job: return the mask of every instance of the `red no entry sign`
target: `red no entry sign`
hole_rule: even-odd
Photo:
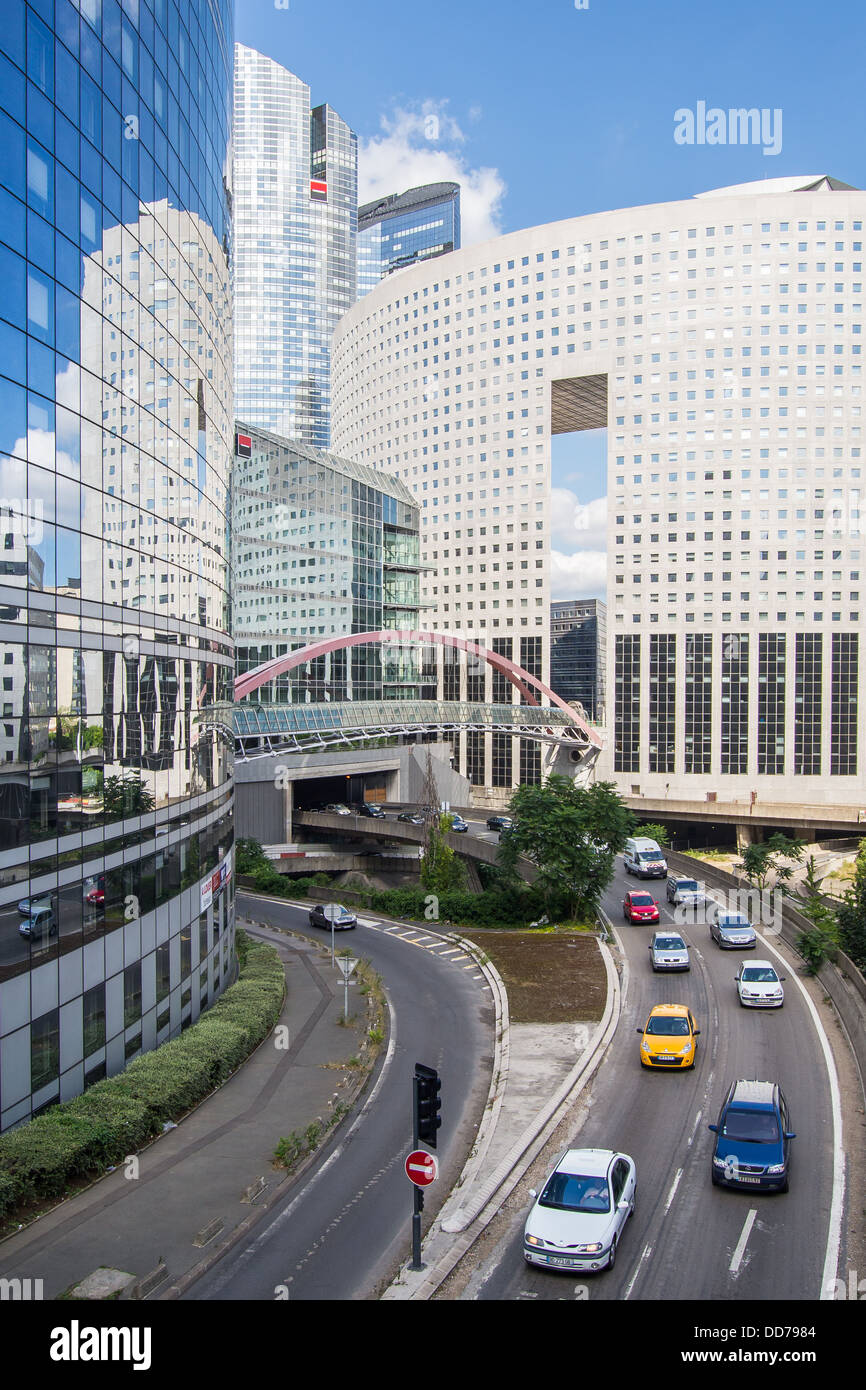
[[[418,1187],[425,1187],[432,1183],[438,1176],[438,1161],[435,1156],[424,1150],[415,1150],[408,1155],[405,1162],[405,1172],[410,1181]]]

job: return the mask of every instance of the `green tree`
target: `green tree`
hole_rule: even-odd
[[[235,842],[235,862],[236,872],[240,874],[252,874],[268,863],[261,844],[257,839],[250,837],[246,838],[240,837]]]
[[[659,823],[649,823],[639,823],[634,831],[637,835],[655,840],[662,847],[670,847],[670,835],[667,827]]]
[[[420,871],[421,882],[424,887],[437,894],[442,894],[463,889],[466,881],[465,867],[451,846],[447,844],[446,837],[452,826],[451,813],[433,814],[428,819],[427,835]]]
[[[602,894],[613,875],[615,855],[622,850],[634,826],[634,815],[622,802],[613,783],[600,782],[588,787],[576,787],[569,778],[553,774],[543,786],[525,785],[517,789],[508,808],[515,822],[512,830],[500,840],[499,861],[506,870],[514,871],[520,855],[530,858],[538,868],[537,885],[544,893],[551,916],[562,906],[574,920],[595,914]]]
[[[112,819],[116,819],[146,813],[154,809],[155,803],[153,795],[146,785],[142,777],[137,774],[128,774],[124,776],[114,775],[105,778],[103,784],[103,803],[105,815]]]
[[[781,883],[790,880],[795,863],[801,860],[805,847],[805,842],[796,838],[792,839],[780,833],[775,833],[765,841],[752,844],[746,847],[742,855],[742,860],[745,876],[750,883],[761,891],[766,888],[771,874],[775,874],[776,880]]]
[[[846,891],[843,901],[838,910],[839,942],[842,948],[862,971],[866,972],[866,840],[861,840],[860,847],[855,866],[855,875],[852,887]]]

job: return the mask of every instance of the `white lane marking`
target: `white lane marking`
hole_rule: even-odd
[[[835,1296],[835,1283],[840,1255],[842,1220],[845,1193],[846,1163],[843,1141],[843,1128],[840,1085],[831,1046],[814,1003],[795,969],[789,966],[784,957],[760,934],[761,943],[788,969],[788,976],[800,991],[815,1026],[827,1070],[830,1089],[833,1126],[833,1184],[826,1250],[821,1289],[818,1296],[821,1301],[833,1300]]]
[[[662,1215],[666,1215],[669,1210],[672,1203],[684,1169],[678,1169],[668,1194]]]
[[[367,927],[378,927],[380,924],[373,920],[361,917],[357,917],[358,924]]]
[[[648,1244],[644,1249],[637,1267],[623,1294],[623,1301],[628,1300],[631,1294],[632,1290],[644,1264],[650,1258],[652,1251],[652,1247]]]
[[[751,1209],[747,1215],[739,1241],[734,1251],[729,1268],[730,1272],[736,1276],[739,1270],[753,1224],[757,1215],[757,1209]]]
[[[699,1109],[695,1118],[695,1119],[691,1134],[687,1142],[687,1147],[691,1146],[693,1142],[702,1118],[703,1110]]]

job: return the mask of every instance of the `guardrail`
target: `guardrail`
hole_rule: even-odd
[[[840,949],[835,952],[835,961],[827,961],[821,966],[816,975],[834,1006],[849,1039],[859,1071],[862,1089],[866,1100],[866,978],[851,959]],[[731,890],[748,890],[753,888],[743,876],[733,874],[692,857],[668,850],[665,854],[670,868],[693,878],[700,878],[710,887],[717,887],[727,892]],[[781,937],[798,956],[796,941],[800,933],[811,929],[814,923],[786,901],[783,905]]]

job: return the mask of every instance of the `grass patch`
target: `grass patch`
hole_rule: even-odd
[[[516,1023],[554,1023],[599,1020],[602,1016],[607,998],[607,974],[597,940],[586,931],[544,928],[529,932],[513,930],[462,933],[470,940],[482,947],[503,980],[508,996],[510,1019]]]

